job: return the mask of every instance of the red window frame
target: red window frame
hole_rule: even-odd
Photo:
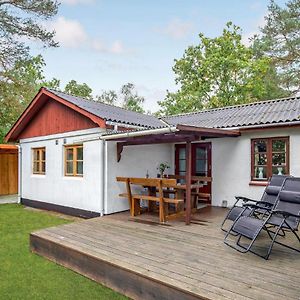
[[[275,153],[272,149],[272,142],[275,140],[284,140],[286,143],[286,162],[285,166],[286,170],[286,175],[290,175],[290,154],[289,139],[288,135],[283,137],[275,137],[261,138],[257,138],[251,139],[251,181],[264,182],[268,181],[268,179],[273,175],[272,166],[273,168],[272,159],[272,154]],[[266,148],[267,146],[266,153],[267,161],[266,168],[266,172],[267,178],[260,179],[256,177],[255,176],[255,146],[254,146],[256,141],[263,141],[261,140],[266,141]]]

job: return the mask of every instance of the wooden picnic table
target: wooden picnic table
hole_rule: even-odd
[[[140,201],[136,204],[136,200],[148,200],[148,211],[154,211],[154,202],[159,202],[159,208],[160,220],[165,220],[167,214],[167,219],[171,219],[184,214],[184,196],[187,188],[187,184],[180,184],[175,182],[177,181],[173,179],[145,178],[137,178],[121,177],[117,177],[117,181],[125,182],[126,184],[127,193],[120,194],[121,197],[126,197],[128,198],[131,214],[133,216],[140,214]],[[131,183],[137,186],[139,185],[147,189],[148,195],[140,194],[136,195],[132,195],[132,193],[130,185]],[[168,215],[168,204],[174,203],[176,207],[176,213],[172,215]],[[195,183],[191,185],[191,191],[197,190],[204,185],[200,183]],[[161,181],[161,186],[155,185],[152,183],[157,181],[157,182]],[[156,196],[157,192],[160,193],[160,187],[162,194],[160,198]],[[170,198],[168,194],[175,194],[174,198]],[[192,206],[193,209],[196,209],[195,202]]]

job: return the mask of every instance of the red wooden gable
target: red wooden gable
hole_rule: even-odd
[[[45,90],[41,89],[40,91],[30,104],[11,129],[6,136],[5,141],[16,141],[20,139],[42,136],[79,130],[94,128],[98,127],[105,128],[106,125],[104,120],[80,108],[65,100],[60,98]]]
[[[52,100],[48,100],[43,107],[28,124],[23,130],[20,134],[18,138],[21,139],[40,136],[44,136],[54,134],[67,132],[72,131],[92,128],[99,127],[99,126],[84,116],[64,105],[59,103]]]

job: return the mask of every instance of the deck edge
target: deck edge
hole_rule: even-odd
[[[84,253],[40,236],[39,236],[37,232],[30,234],[30,250],[34,253],[42,256],[60,265],[72,270],[128,297],[134,299],[155,300],[153,299],[168,300],[170,299],[179,300],[187,299],[185,300],[209,300],[209,298],[202,297],[180,289],[176,287],[141,274],[129,269],[117,265],[99,258],[96,258],[86,253]]]

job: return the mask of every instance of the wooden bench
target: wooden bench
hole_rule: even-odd
[[[135,178],[117,177],[117,181],[122,181],[126,183],[127,193],[121,193],[119,197],[127,197],[129,202],[130,208],[131,216],[135,216],[140,213],[140,200],[149,201],[149,207],[151,206],[150,202],[159,202],[159,219],[161,223],[165,222],[168,217],[168,209],[167,205],[171,203],[176,204],[176,208],[179,203],[184,203],[184,200],[176,198],[176,192],[175,194],[175,198],[165,197],[163,188],[172,188],[176,187],[176,179],[146,178]],[[142,194],[132,194],[131,185],[136,185],[146,187],[148,188],[148,195]],[[156,191],[158,191],[158,195],[156,195]]]

